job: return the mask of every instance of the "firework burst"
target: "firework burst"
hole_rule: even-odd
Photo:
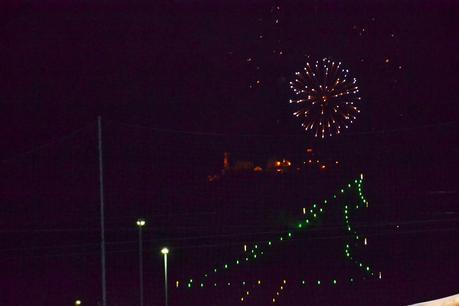
[[[349,78],[349,70],[342,67],[342,63],[333,61],[327,58],[321,60],[314,63],[307,63],[303,71],[295,73],[295,79],[290,82],[290,88],[293,90],[294,96],[289,102],[296,108],[292,115],[304,119],[302,125],[306,131],[312,131],[316,137],[321,137],[330,136],[341,133],[342,128],[348,128],[351,123],[356,119],[356,114],[361,111],[355,106],[361,99],[356,78]]]

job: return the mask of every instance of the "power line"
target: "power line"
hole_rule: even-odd
[[[241,238],[263,235],[285,234],[291,232],[292,230],[272,230],[268,231],[253,231],[249,233],[227,233],[207,235],[203,235],[174,238],[152,239],[143,240],[149,243],[160,242],[166,240],[171,242],[176,241],[187,241],[203,239],[222,238]],[[9,252],[29,250],[53,249],[54,248],[59,249],[97,246],[99,243],[89,243],[85,244],[60,245],[36,247],[24,248],[6,249],[0,250],[0,252]],[[361,224],[355,223],[357,229],[367,229],[373,227],[380,227],[397,225],[428,224],[441,220],[424,220],[422,221],[408,221],[373,224]],[[459,227],[448,228],[420,229],[413,228],[407,229],[405,228],[397,230],[397,233],[426,233],[451,230],[459,230]],[[335,226],[322,226],[319,228],[312,228],[306,233],[313,233],[311,234],[321,233],[320,234],[342,228],[342,225],[337,225]],[[136,244],[138,240],[126,240],[124,241],[112,241],[105,243],[108,245],[121,245]],[[368,233],[367,236],[376,236],[387,235],[387,233]],[[458,219],[453,219],[451,220],[443,220],[446,222],[458,222]],[[339,238],[349,237],[346,235],[333,236]],[[321,239],[321,236],[313,236],[317,239]],[[296,228],[294,231],[299,232]],[[252,244],[257,242],[251,241]],[[224,246],[228,244],[220,244]]]
[[[19,159],[28,155],[35,152],[38,152],[54,145],[60,144],[61,143],[76,136],[81,132],[88,129],[94,124],[94,122],[90,122],[84,126],[68,134],[56,139],[54,139],[48,142],[37,146],[32,148],[31,149],[21,153],[19,153],[11,157],[1,160],[1,163],[6,163]]]
[[[400,225],[419,225],[437,223],[459,222],[459,218],[433,218],[431,219],[421,219],[399,220],[379,222],[354,222],[355,225],[360,228],[369,228]],[[0,230],[0,234],[17,233],[34,233],[71,232],[97,232],[101,229],[95,228],[38,228],[34,229],[3,230]],[[133,227],[112,227],[105,230],[113,232],[120,231],[128,231],[137,232],[137,228]],[[240,225],[233,224],[229,225],[226,225],[220,228],[259,228],[259,225]],[[193,229],[208,229],[204,226],[186,226],[181,228],[188,230]],[[340,227],[339,225],[333,226],[322,225],[321,227],[313,230],[317,230]],[[261,233],[282,233],[278,231],[264,231]],[[198,213],[194,214],[190,212],[190,215],[201,215]],[[213,216],[216,213],[210,212]],[[144,230],[148,232],[148,227]],[[166,216],[166,214],[162,214],[161,216]],[[204,237],[213,237],[212,235]],[[204,236],[198,236],[199,239]],[[264,218],[260,216],[260,220]],[[178,215],[174,214],[172,215],[176,216]]]
[[[265,138],[273,137],[277,138],[282,137],[304,137],[304,134],[284,134],[280,135],[276,134],[229,134],[213,132],[190,131],[174,129],[170,129],[146,126],[143,125],[111,121],[109,121],[119,125],[133,128],[146,129],[151,130],[157,132],[188,135],[197,136],[205,136],[228,137],[267,137]],[[430,128],[459,124],[459,119],[454,121],[440,122],[429,124],[415,126],[390,129],[386,129],[374,131],[355,132],[343,134],[345,136],[365,135],[378,134],[392,133],[409,131]]]
[[[452,228],[417,230],[401,230],[396,233],[387,233],[367,234],[366,237],[377,237],[395,235],[417,235],[421,233],[442,233],[455,232],[459,231],[459,227],[454,227]],[[4,259],[0,261],[3,262],[20,258],[33,258],[56,257],[63,257],[87,255],[95,255],[100,253],[97,249],[93,251],[62,253],[35,255],[17,255],[16,253],[14,258]],[[175,250],[187,249],[212,248],[230,247],[235,246],[240,246],[242,242],[229,242],[207,243],[203,243],[190,245],[174,246]],[[343,239],[349,237],[348,235],[335,235],[331,236],[296,237],[288,241],[318,240],[332,240]],[[114,250],[108,250],[106,254],[125,253],[134,253],[139,252],[135,247],[134,249]],[[250,243],[258,244],[267,242],[269,240],[258,240],[252,241]],[[130,241],[128,242],[116,243],[120,245],[125,244],[137,244],[139,241]],[[160,240],[144,240],[144,242],[150,242],[154,241],[157,242]],[[99,246],[96,242],[93,246]],[[148,250],[145,252],[154,252]],[[113,243],[106,243],[109,245]]]

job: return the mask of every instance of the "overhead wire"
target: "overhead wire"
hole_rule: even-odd
[[[368,237],[376,237],[396,235],[416,235],[426,233],[442,233],[459,232],[459,227],[455,227],[451,228],[418,230],[401,230],[396,233],[375,233],[365,235]],[[67,253],[39,254],[30,255],[22,254],[14,254],[14,257],[5,259],[0,259],[0,262],[16,259],[25,258],[59,257],[90,255],[99,254],[99,250],[96,249],[92,251],[76,252]],[[238,242],[203,243],[188,245],[174,246],[174,250],[201,249],[211,249],[216,248],[241,246],[241,244],[246,240]],[[310,241],[319,240],[335,240],[347,238],[347,235],[335,235],[323,237],[318,236],[312,237],[294,237],[288,241],[301,241],[306,240]],[[107,253],[111,254],[120,253],[138,253],[137,247],[132,249],[116,250],[107,250]],[[107,245],[128,245],[126,244],[134,245],[138,245],[138,239],[134,241],[129,241],[117,243],[107,242]],[[268,242],[270,240],[256,240],[250,242],[254,244],[259,244]],[[158,242],[161,240],[144,240],[144,242]],[[95,243],[91,246],[98,247],[99,243]],[[145,250],[146,253],[152,253],[152,250]]]
[[[90,126],[95,124],[95,120],[94,122],[87,123],[87,124],[65,135],[42,144],[36,146],[26,151],[18,153],[10,157],[0,160],[1,163],[8,163],[22,158],[30,154],[41,151],[52,146],[60,144],[78,135],[83,131],[87,130]]]
[[[112,120],[108,121],[119,125],[133,128],[146,129],[157,132],[165,133],[178,134],[198,136],[206,136],[229,137],[272,137],[279,138],[281,135],[273,134],[235,134],[212,132],[193,131],[152,127],[139,124],[128,123]],[[451,125],[459,124],[459,120],[455,120],[451,121],[431,123],[431,124],[420,125],[408,127],[404,127],[389,129],[385,129],[373,131],[353,132],[342,134],[346,136],[363,135],[380,134],[402,132],[428,128],[441,127]],[[298,134],[282,134],[281,137],[304,137],[304,134],[296,133]]]

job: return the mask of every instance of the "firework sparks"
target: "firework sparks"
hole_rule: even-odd
[[[360,111],[356,105],[361,99],[356,78],[349,78],[349,70],[342,67],[342,63],[333,61],[327,58],[325,58],[314,63],[307,63],[303,71],[295,73],[295,78],[290,83],[290,88],[293,90],[294,96],[289,102],[296,108],[292,115],[304,119],[302,125],[306,131],[312,131],[315,137],[325,138],[325,136],[330,136],[341,133],[342,128],[348,128],[353,122]]]

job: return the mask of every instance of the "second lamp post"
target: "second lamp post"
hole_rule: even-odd
[[[139,250],[139,276],[140,296],[140,306],[144,306],[143,295],[143,245],[142,234],[142,230],[146,223],[145,219],[141,218],[139,218],[136,223],[138,228]]]

